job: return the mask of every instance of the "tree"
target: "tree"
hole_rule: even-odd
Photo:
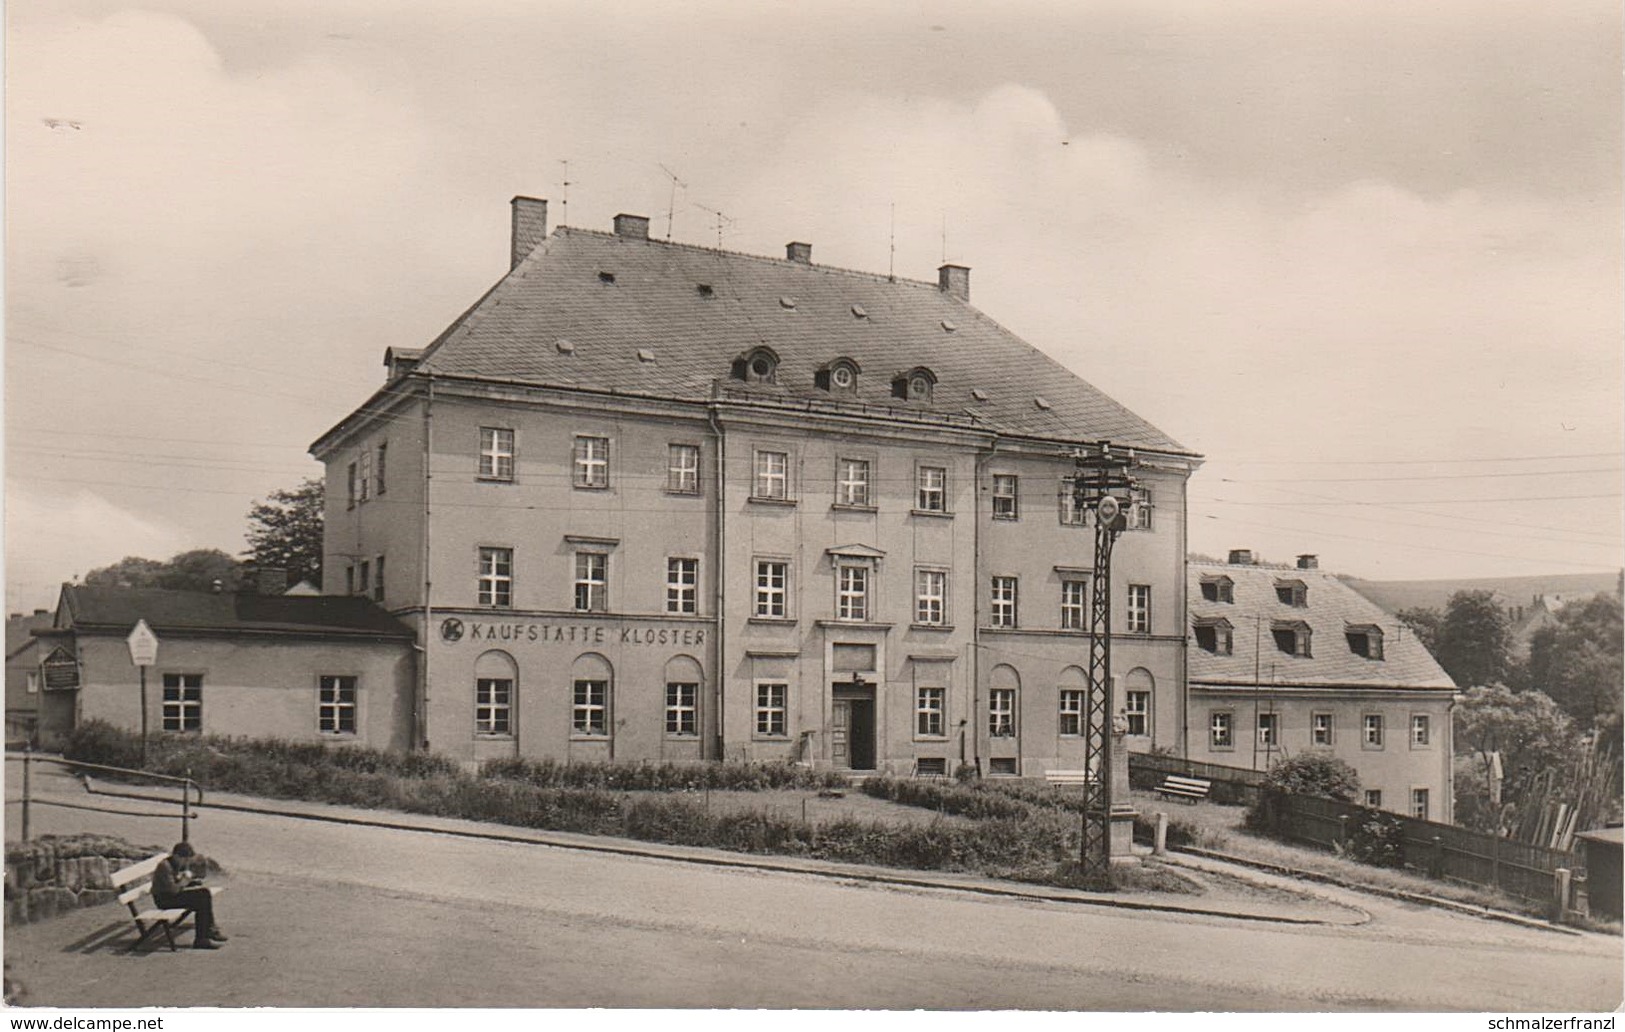
[[[1593,729],[1610,722],[1617,728],[1625,675],[1625,622],[1619,597],[1601,592],[1583,603],[1572,603],[1555,612],[1556,623],[1539,629],[1531,639],[1525,675],[1530,686],[1546,693],[1585,729]]]
[[[286,569],[290,585],[304,579],[319,586],[322,578],[324,486],[319,478],[307,478],[295,489],[273,491],[265,502],[256,502],[248,513],[248,557],[261,568]]]
[[[1397,615],[1398,619],[1412,630],[1423,647],[1436,656],[1440,634],[1444,617],[1438,609],[1430,607],[1414,607],[1401,610]]]
[[[1508,821],[1535,780],[1549,770],[1567,768],[1585,747],[1571,719],[1546,695],[1538,691],[1514,692],[1503,685],[1473,687],[1464,693],[1453,711],[1456,748],[1455,782],[1457,822],[1487,830],[1499,829]],[[1503,776],[1500,804],[1495,806],[1491,789],[1492,754],[1500,754]]]
[[[1505,614],[1489,591],[1459,591],[1451,597],[1438,628],[1436,642],[1430,650],[1455,683],[1463,688],[1505,683],[1513,669],[1511,654],[1511,633]]]
[[[243,576],[242,564],[228,554],[217,549],[197,549],[180,553],[163,562],[137,557],[128,557],[106,567],[95,569],[85,575],[84,583],[91,586],[149,588],[207,591],[213,590],[217,581],[222,590],[233,591],[240,586]]]

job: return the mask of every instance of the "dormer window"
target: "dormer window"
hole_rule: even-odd
[[[1351,624],[1346,627],[1346,638],[1350,649],[1354,654],[1373,660],[1384,660],[1383,643],[1383,633],[1380,627],[1373,624],[1357,625]]]
[[[893,381],[893,396],[914,402],[925,403],[931,402],[937,378],[929,368],[918,367],[905,373],[899,374]]]
[[[1281,604],[1302,608],[1307,607],[1307,588],[1302,580],[1276,580],[1275,587],[1278,600]]]
[[[732,365],[731,377],[751,383],[775,383],[779,358],[771,348],[759,347],[735,359]]]
[[[1198,647],[1212,654],[1229,656],[1233,654],[1233,627],[1226,618],[1199,618],[1193,620],[1193,630]]]
[[[853,359],[841,358],[833,361],[815,373],[815,384],[821,389],[834,393],[849,394],[855,391],[861,369]]]
[[[1273,621],[1272,626],[1272,635],[1279,651],[1291,656],[1307,658],[1311,656],[1310,640],[1312,631],[1304,621]]]
[[[1202,576],[1200,583],[1201,593],[1204,601],[1233,604],[1233,580],[1227,576],[1220,575],[1216,576]]]

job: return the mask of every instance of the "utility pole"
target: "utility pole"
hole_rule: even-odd
[[[1084,876],[1110,885],[1113,721],[1110,693],[1111,663],[1111,554],[1118,534],[1126,529],[1128,501],[1139,485],[1129,471],[1135,464],[1134,451],[1114,452],[1109,442],[1101,442],[1094,450],[1084,449],[1075,456],[1077,474],[1073,481],[1074,503],[1080,512],[1093,512],[1095,532],[1089,634],[1088,692],[1085,710],[1085,766],[1090,775],[1084,783],[1084,806],[1080,862]]]

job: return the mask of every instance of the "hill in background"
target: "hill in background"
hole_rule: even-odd
[[[1389,612],[1395,614],[1404,609],[1423,607],[1443,610],[1452,595],[1459,591],[1489,591],[1504,610],[1527,610],[1537,596],[1558,597],[1568,600],[1619,590],[1621,572],[1602,573],[1558,574],[1532,576],[1446,580],[1380,581],[1348,577],[1343,578],[1348,585]]]

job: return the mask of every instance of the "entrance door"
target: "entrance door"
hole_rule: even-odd
[[[875,729],[875,699],[851,699],[850,738],[851,767],[857,770],[872,770],[876,768]]]
[[[848,739],[851,718],[851,704],[849,700],[837,699],[833,701],[831,733],[831,757],[833,765],[838,768],[851,768]]]

